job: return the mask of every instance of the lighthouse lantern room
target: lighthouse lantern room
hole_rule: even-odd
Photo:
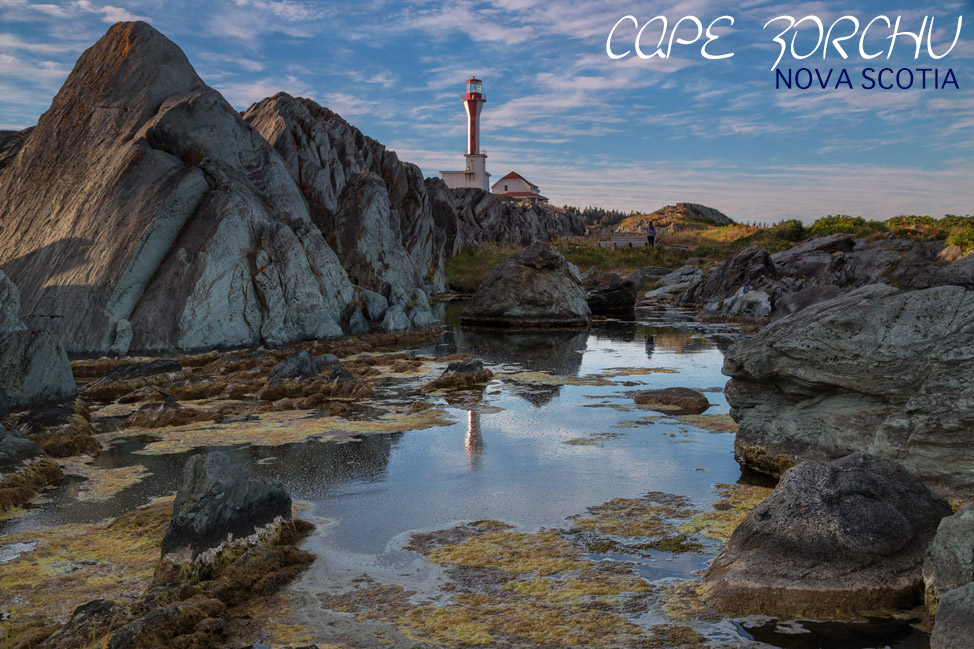
[[[478,188],[488,192],[490,174],[486,172],[486,154],[481,151],[480,124],[483,105],[486,101],[483,93],[482,80],[472,77],[466,81],[466,92],[462,99],[467,117],[467,149],[465,154],[466,166],[465,171],[441,171],[441,176],[449,188]]]

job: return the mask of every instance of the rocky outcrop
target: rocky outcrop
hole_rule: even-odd
[[[926,553],[923,569],[923,573],[926,590],[926,603],[929,611],[934,612],[937,608],[938,601],[949,591],[963,586],[974,581],[974,505],[968,504],[957,512],[941,521],[936,534]]]
[[[139,363],[129,363],[113,366],[100,378],[90,383],[83,391],[83,397],[98,400],[111,400],[149,386],[166,384],[174,380],[185,376],[182,366],[178,361],[171,359],[161,359]]]
[[[802,459],[830,460],[858,450],[899,462],[915,476],[943,493],[974,496],[974,448],[970,443],[970,432],[974,426],[974,386],[963,377],[974,376],[974,290],[951,286],[904,292],[885,285],[871,285],[811,307],[767,325],[760,333],[728,350],[722,371],[731,378],[725,390],[733,418],[740,424],[734,448],[741,463],[774,476]]]
[[[792,618],[847,619],[916,606],[921,595],[923,554],[941,519],[951,513],[947,501],[921,484],[895,463],[864,454],[853,454],[829,464],[808,460],[787,471],[778,486],[734,531],[723,553],[713,562],[705,577],[709,600],[730,614],[757,614]]]
[[[118,23],[85,52],[16,157],[0,176],[0,264],[24,295],[21,313],[30,326],[48,326],[70,352],[124,353],[132,349],[189,349],[233,345],[278,344],[294,340],[340,334],[339,317],[352,292],[339,262],[311,221],[306,205],[279,155],[223,98],[200,80],[180,49],[146,23]]]
[[[480,359],[469,358],[459,361],[451,362],[439,377],[423,386],[424,390],[453,389],[465,389],[477,387],[484,387],[494,376],[492,372],[486,368]]]
[[[291,520],[291,498],[277,480],[251,479],[222,452],[211,452],[206,455],[196,455],[187,460],[183,474],[183,482],[176,495],[172,518],[162,543],[162,558],[156,571],[157,579],[172,581],[181,574],[214,565],[220,553],[237,546],[247,547],[271,538],[279,532],[281,526]]]
[[[462,239],[461,249],[473,245],[488,242],[526,246],[534,242],[542,242],[561,237],[584,234],[585,224],[576,214],[560,213],[542,207],[502,201],[492,194],[481,189],[463,189],[449,190],[459,225]]]
[[[510,327],[575,327],[587,325],[591,313],[577,268],[565,261],[564,257],[544,244],[537,243],[523,249],[493,269],[474,296],[468,301],[461,314],[461,322],[472,325]]]
[[[674,298],[704,278],[704,273],[700,268],[694,265],[686,265],[657,279],[657,288],[645,294],[644,298],[648,300],[656,300],[661,299],[666,300]]]
[[[974,581],[962,587],[952,590],[945,594],[939,606],[935,623],[930,639],[930,649],[967,649],[974,646]]]
[[[906,289],[919,289],[945,285],[974,288],[974,259],[961,258],[944,266],[944,242],[921,242],[886,239],[877,241],[858,240],[848,234],[835,234],[812,239],[770,256],[765,250],[754,248],[743,250],[714,269],[681,296],[683,302],[703,307],[705,312],[734,318],[747,317],[764,319],[785,316],[853,289],[872,284],[885,284]]]
[[[587,301],[592,314],[620,314],[633,313],[637,296],[637,286],[633,281],[625,280],[613,273],[607,283],[597,285],[587,292]],[[640,286],[642,279],[640,275]]]
[[[352,282],[360,288],[377,294],[387,302],[381,312],[361,309],[358,314],[377,324],[384,320],[386,309],[402,308],[414,298],[414,290],[423,291],[422,302],[426,303],[427,293],[445,291],[445,261],[453,251],[444,251],[442,235],[437,234],[423,177],[417,166],[400,161],[394,152],[364,135],[336,114],[310,100],[279,93],[250,107],[243,115],[280,153],[292,178],[307,200],[313,221],[332,242]],[[431,319],[427,303],[422,324],[406,321],[406,326],[428,326],[425,321]],[[345,322],[356,316],[349,312]]]
[[[675,415],[701,414],[711,406],[706,396],[698,391],[687,388],[676,387],[672,388],[639,391],[634,396],[634,400],[637,405],[641,405]]]
[[[45,330],[28,329],[19,318],[20,304],[20,293],[12,281],[0,270],[0,390],[3,394],[3,410],[17,409],[33,405],[73,398],[77,393],[77,388],[65,350],[54,336]]]

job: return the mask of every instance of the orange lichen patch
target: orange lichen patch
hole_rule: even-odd
[[[735,529],[754,508],[769,496],[772,490],[768,488],[748,485],[739,485],[717,484],[717,490],[721,497],[711,505],[709,510],[695,514],[692,519],[680,525],[679,531],[690,534],[699,534],[726,543]]]
[[[686,519],[696,514],[695,510],[689,509],[689,501],[679,496],[654,492],[639,499],[617,498],[587,510],[591,516],[573,519],[572,526],[574,530],[624,537],[657,537],[670,536],[677,531],[671,519]]]
[[[23,543],[36,545],[33,549],[0,566],[0,609],[11,613],[9,628],[14,636],[40,621],[57,624],[65,622],[75,607],[96,598],[112,599],[120,603],[131,602],[142,593],[152,580],[153,571],[159,558],[162,538],[171,517],[173,498],[164,498],[107,522],[92,524],[69,524],[9,535],[2,538],[5,544]]]

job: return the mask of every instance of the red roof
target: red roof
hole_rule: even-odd
[[[532,183],[516,172],[513,171],[501,178],[501,180],[511,180],[518,179],[524,181],[530,185],[534,185]]]

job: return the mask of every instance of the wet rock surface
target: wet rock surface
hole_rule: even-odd
[[[725,611],[733,613],[833,619],[854,618],[916,606],[921,596],[923,555],[941,519],[951,513],[947,501],[912,478],[900,465],[865,454],[853,454],[828,464],[808,460],[789,470],[769,497],[753,511],[733,533],[723,553],[714,561],[705,578],[710,600]]]
[[[732,378],[725,389],[733,418],[741,425],[734,448],[741,462],[754,469],[776,475],[802,459],[830,460],[860,450],[898,461],[916,477],[945,493],[971,496],[973,452],[967,438],[974,421],[974,387],[960,379],[974,372],[974,290],[950,286],[907,292],[884,285],[870,285],[775,322],[728,351],[722,372]]]
[[[563,256],[543,244],[537,243],[523,249],[493,269],[478,291],[467,303],[461,315],[461,321],[467,324],[504,327],[516,326],[529,327],[577,327],[587,325],[591,314],[577,269],[566,261]]]
[[[951,516],[943,519],[940,523],[936,534],[926,553],[923,569],[924,580],[926,587],[926,603],[931,612],[936,609],[938,600],[948,591],[964,586],[974,580],[974,505],[966,505]]]
[[[162,559],[156,576],[165,575],[169,581],[173,575],[195,563],[213,564],[219,552],[235,542],[246,544],[248,537],[277,533],[275,528],[291,521],[291,499],[279,482],[267,479],[250,479],[242,469],[232,464],[227,456],[220,452],[211,452],[205,455],[196,455],[188,460],[184,469],[182,486],[177,492],[172,519],[162,543]]]

